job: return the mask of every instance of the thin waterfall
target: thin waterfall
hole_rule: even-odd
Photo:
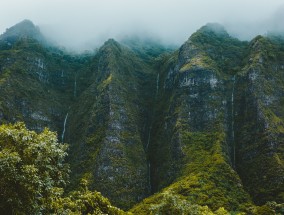
[[[65,117],[63,128],[62,137],[61,135],[62,141],[63,142],[64,141],[64,137],[65,133],[66,124],[68,116],[68,112]]]
[[[150,141],[151,133],[150,134],[151,130],[151,126],[149,127],[148,136],[146,148],[147,153],[148,151],[148,149]]]
[[[234,126],[234,98],[235,84],[235,80],[236,78],[234,74],[233,81],[233,87],[231,97],[231,124],[232,135],[233,151],[233,166],[235,169],[235,165],[236,153],[235,141]]]
[[[151,135],[151,131],[152,125],[150,125],[148,132],[148,136],[147,140],[146,151],[148,153],[148,157],[147,161],[148,165],[148,184],[150,192],[152,191],[151,180],[151,166],[149,156],[149,147]]]
[[[151,165],[149,161],[148,162],[148,184],[150,192],[152,191],[151,180]]]
[[[64,85],[65,84],[64,79],[65,81],[64,75],[64,71],[62,69],[61,73],[61,77],[62,85]]]
[[[77,85],[77,76],[75,76],[74,89],[74,97],[76,97],[76,93]]]
[[[158,95],[159,87],[159,73],[157,74],[156,87],[156,97]]]

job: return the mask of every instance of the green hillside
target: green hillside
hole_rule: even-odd
[[[109,203],[136,214],[284,214],[284,107],[284,38],[276,35],[259,36],[248,42],[244,42],[230,36],[220,24],[208,24],[197,31],[178,49],[167,47],[152,39],[126,38],[120,42],[110,39],[103,44],[98,50],[87,54],[75,54],[64,51],[49,43],[32,22],[25,20],[7,30],[0,38],[0,124],[24,122],[29,129],[39,133],[46,127],[57,133],[58,142],[68,143],[69,147],[67,161],[70,165],[69,183],[57,202],[57,213],[70,210],[78,214],[85,210],[74,207],[86,198],[89,205],[95,202],[101,202],[100,207],[112,208]],[[102,209],[100,213],[120,214],[125,212],[115,208],[112,210]],[[98,206],[94,203],[91,213],[97,213],[93,209]]]

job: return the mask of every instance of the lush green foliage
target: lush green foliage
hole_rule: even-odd
[[[40,134],[27,130],[22,122],[14,125],[0,125],[0,132],[0,208],[1,214],[81,214],[125,214],[124,212],[112,206],[109,201],[96,191],[92,192],[87,189],[87,180],[82,180],[81,186],[80,190],[71,192],[68,196],[63,196],[64,188],[68,180],[69,166],[63,162],[67,154],[66,151],[67,145],[58,142],[56,134],[46,129]]]
[[[283,93],[283,73],[278,72],[284,68],[279,61],[283,58],[281,41],[274,45],[267,39],[259,37],[251,43],[241,42],[231,37],[222,29],[214,29],[209,25],[202,28],[191,36],[189,40],[179,49],[179,56],[174,65],[169,64],[170,58],[163,62],[164,68],[160,67],[161,80],[164,84],[164,88],[160,92],[161,97],[157,101],[150,144],[151,150],[149,154],[152,166],[152,185],[158,193],[135,206],[133,211],[147,214],[159,205],[166,205],[173,210],[178,210],[179,206],[166,203],[168,194],[176,198],[185,200],[192,204],[207,206],[213,211],[223,207],[227,210],[232,212],[239,211],[250,214],[258,214],[265,206],[255,208],[248,194],[253,194],[254,200],[258,198],[266,199],[259,204],[263,204],[268,200],[275,200],[279,203],[283,202],[283,165],[282,157],[283,153],[282,140],[283,126],[280,100]],[[247,75],[240,78],[245,70]],[[266,122],[267,130],[262,129]],[[239,122],[243,122],[244,127],[240,126]],[[238,169],[234,169],[237,161]],[[238,100],[241,94],[243,100]],[[268,207],[267,211],[275,209]],[[270,103],[269,109],[266,104]]]
[[[238,112],[236,116],[236,144],[238,148],[238,161],[237,170],[243,181],[245,187],[249,192],[257,204],[265,204],[266,201],[275,201],[281,204],[284,200],[284,192],[283,179],[284,167],[283,162],[284,149],[283,140],[284,128],[283,95],[283,82],[284,78],[283,73],[284,69],[283,64],[284,51],[283,50],[284,45],[283,40],[278,40],[275,38],[267,38],[259,36],[250,42],[249,53],[246,65],[238,75],[238,79],[236,87],[236,102],[238,105],[236,108]]]
[[[107,198],[103,197],[100,192],[94,191],[92,192],[88,190],[88,182],[86,179],[82,179],[80,187],[78,190],[70,192],[67,196],[63,197],[59,195],[60,196],[54,196],[51,200],[50,204],[50,208],[49,214],[54,214],[71,215],[69,214],[77,215],[81,214],[100,215],[106,214],[113,215],[118,215],[129,214],[117,208],[112,206]],[[58,190],[58,191],[60,195],[60,190]]]
[[[147,143],[145,137],[147,130],[150,109],[154,95],[152,89],[155,82],[153,69],[139,58],[135,52],[113,40],[108,40],[100,49],[94,59],[93,70],[95,74],[95,78],[94,82],[81,96],[71,109],[70,120],[71,127],[70,142],[72,141],[70,156],[71,168],[77,173],[73,179],[75,186],[86,173],[92,175],[91,187],[98,189],[113,202],[121,208],[128,209],[140,200],[146,196],[149,192],[147,173],[147,164],[145,150]],[[151,85],[147,84],[151,81]]]
[[[224,75],[228,74],[233,74],[240,70],[243,64],[243,60],[247,54],[247,48],[248,42],[242,42],[237,39],[232,37],[225,31],[224,27],[217,24],[209,24],[202,27],[190,37],[190,41],[195,45],[199,52],[203,54],[203,58],[207,59],[208,65],[207,63],[207,68],[212,69],[216,69]]]
[[[225,140],[225,135],[222,133],[183,132],[183,138],[185,158],[185,166],[182,174],[186,176],[183,178],[173,186],[177,192],[186,196],[192,202],[202,205],[206,205],[215,210],[216,210],[220,207],[224,207],[228,210],[241,210],[251,204],[249,197],[246,192],[244,192],[240,179],[237,174],[228,163],[227,157],[222,148]]]
[[[66,185],[68,173],[68,168],[64,162],[66,155],[66,145],[57,143],[57,139],[56,134],[46,129],[41,134],[36,134],[35,132],[26,130],[25,126],[21,122],[14,125],[4,125],[0,126],[0,196],[0,205],[1,211],[12,211],[17,214],[35,214],[47,210],[49,206],[48,201],[57,189]]]
[[[25,121],[28,128],[42,133],[38,134],[26,130],[22,124],[2,126],[1,158],[1,194],[0,207],[7,212],[21,213],[74,214],[120,214],[124,212],[111,206],[110,202],[99,193],[88,191],[86,179],[91,182],[89,187],[99,190],[118,206],[128,209],[151,193],[158,192],[130,210],[138,214],[226,214],[230,213],[266,214],[283,213],[283,203],[284,109],[284,72],[284,40],[277,37],[257,37],[249,43],[240,41],[229,36],[222,26],[211,24],[205,26],[192,35],[180,49],[173,53],[168,49],[152,41],[125,40],[124,46],[111,39],[105,43],[95,55],[74,56],[43,44],[40,34],[31,23],[25,21],[27,32],[21,35],[22,29],[13,28],[5,36],[0,37],[0,122]],[[58,131],[61,141],[69,142],[71,147],[69,159],[72,170],[70,193],[64,192],[68,170],[63,163],[66,145],[57,144],[56,135],[43,127]],[[54,148],[42,143],[54,143]],[[253,206],[252,201],[258,204],[264,206]]]
[[[214,214],[210,211],[241,211],[246,212],[253,206],[248,195],[242,188],[241,181],[235,172],[226,161],[226,157],[222,150],[222,146],[224,139],[224,134],[218,133],[182,132],[182,141],[184,156],[184,167],[181,172],[183,176],[179,178],[173,183],[159,193],[146,199],[140,204],[133,208],[132,212],[136,213],[147,214],[156,210],[160,213],[164,210],[175,211],[175,214]]]
[[[178,215],[213,215],[216,213],[214,213],[206,206],[202,206],[195,204],[193,204],[185,198],[183,196],[166,191],[161,192],[163,193],[156,194],[152,196],[149,198],[143,200],[143,202],[133,207],[131,210],[134,214],[142,214],[169,215],[173,214]],[[220,208],[216,214],[219,214],[219,215],[224,214],[224,215],[229,213],[225,210],[226,209]],[[222,210],[225,213],[221,213]]]

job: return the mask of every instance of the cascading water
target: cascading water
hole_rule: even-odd
[[[151,125],[149,128],[147,141],[146,150],[147,152],[148,150],[150,141],[151,133],[150,134],[151,130]]]
[[[148,162],[148,182],[149,186],[148,184],[150,192],[152,191],[151,180],[151,165],[149,161]]]
[[[157,74],[156,87],[156,99],[158,94],[159,88],[159,73]]]
[[[231,132],[233,147],[233,160],[232,162],[234,169],[235,167],[236,151],[235,142],[234,125],[234,98],[235,84],[235,80],[236,78],[234,74],[233,81],[233,85],[231,97],[231,107],[232,105],[231,112]]]
[[[68,116],[68,112],[65,117],[63,128],[62,136],[61,137],[63,143],[64,139],[64,138],[66,126]]]
[[[77,83],[77,76],[75,76],[74,89],[74,97],[76,97]]]
[[[148,166],[148,183],[150,193],[152,191],[151,180],[151,166],[149,158],[148,157],[148,162],[147,160]],[[151,135],[151,130],[152,126],[151,124],[148,131],[148,135],[146,148],[146,152],[149,153],[149,147]]]

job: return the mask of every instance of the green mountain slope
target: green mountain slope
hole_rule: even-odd
[[[93,187],[100,190],[103,194],[111,198],[112,201],[123,207],[129,207],[149,194],[148,179],[147,175],[148,171],[147,158],[144,150],[146,144],[143,138],[147,124],[147,112],[146,103],[151,103],[151,96],[146,99],[143,91],[145,81],[150,79],[153,72],[150,66],[144,63],[130,50],[120,45],[115,40],[109,40],[100,49],[94,60],[94,82],[82,95],[71,109],[69,125],[67,128],[68,142],[72,143],[71,148],[71,164],[74,164],[74,172],[80,173],[78,179],[83,174],[92,175],[93,183]],[[78,163],[78,157],[82,158]]]
[[[283,83],[284,79],[283,74],[284,68],[283,64],[284,50],[284,41],[271,38],[267,38],[259,36],[254,39],[249,45],[249,53],[246,64],[238,74],[236,81],[235,125],[235,129],[236,137],[235,141],[236,149],[236,166],[245,186],[257,204],[263,204],[267,201],[274,201],[283,202],[284,183],[283,178],[284,171],[283,158],[284,153],[283,148],[283,107]]]
[[[60,140],[70,145],[69,160],[72,172],[70,190],[77,188],[82,178],[90,181],[90,188],[99,191],[116,205],[124,209],[129,209],[136,214],[164,214],[168,211],[178,214],[222,213],[226,211],[242,211],[249,214],[269,207],[279,212],[282,207],[274,203],[259,209],[253,204],[262,205],[269,201],[274,201],[279,204],[284,202],[283,127],[284,63],[284,40],[279,36],[259,36],[250,42],[243,42],[231,37],[221,25],[209,24],[199,29],[176,52],[150,40],[127,39],[120,43],[110,38],[96,53],[88,55],[71,55],[51,46],[45,41],[38,28],[27,20],[7,30],[0,38],[0,123],[24,121],[30,129],[41,132],[45,126],[56,132]]]

